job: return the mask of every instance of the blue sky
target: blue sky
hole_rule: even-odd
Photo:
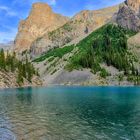
[[[45,2],[49,4],[53,9],[56,13],[58,13],[62,14],[66,16],[72,16],[78,12],[85,9],[92,10],[98,9],[110,6],[115,5],[119,3],[123,2],[123,0],[0,0],[0,43],[9,42],[7,41],[14,40],[15,37],[17,32],[18,24],[21,19],[25,19],[27,17],[32,5],[32,3],[39,2]]]

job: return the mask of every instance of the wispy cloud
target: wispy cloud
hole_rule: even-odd
[[[17,32],[17,28],[11,28],[10,26],[10,29],[6,31],[0,31],[0,37],[1,35],[0,42],[1,43],[5,43],[11,41],[13,41]]]
[[[6,16],[12,16],[10,17],[17,16],[17,13],[11,9],[6,6],[0,6],[0,12],[4,12]]]
[[[56,0],[50,0],[49,4],[55,6],[56,4]]]
[[[108,2],[101,0],[96,1],[88,0],[86,4],[85,5],[85,9],[94,10],[107,7],[119,4],[125,1],[123,0],[108,0]]]

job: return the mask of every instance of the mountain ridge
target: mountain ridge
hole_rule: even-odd
[[[78,13],[70,19],[67,23],[55,30],[51,32],[45,34],[40,38],[33,42],[31,46],[31,52],[36,55],[49,50],[50,49],[57,47],[61,47],[72,41],[74,42],[75,38],[76,39],[78,40],[74,43],[78,43],[77,41],[83,38],[96,29],[102,26],[108,22],[109,22],[111,18],[118,9],[119,7],[118,5],[116,6],[111,7],[100,9],[102,10],[84,10]]]

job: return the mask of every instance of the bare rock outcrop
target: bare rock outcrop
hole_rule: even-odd
[[[117,14],[116,19],[117,24],[118,24],[123,27],[129,29],[133,30],[134,31],[140,31],[140,0],[126,0],[122,5],[121,3],[119,10]]]
[[[22,20],[19,25],[18,33],[15,40],[15,50],[19,52],[21,52],[25,50],[29,49],[33,41],[37,39],[37,38],[41,36],[45,33],[56,29],[64,24],[68,21],[68,18],[60,15],[53,12],[50,6],[47,5],[49,4],[41,3],[35,3],[34,5],[33,3],[32,9],[27,19],[26,20]]]
[[[11,72],[7,72],[3,71],[0,70],[0,89],[5,88],[16,88],[21,87],[36,86],[41,86],[42,84],[42,82],[38,76],[33,76],[32,81],[32,82],[31,84],[28,80],[24,79],[24,83],[23,81],[22,85],[19,85],[17,82],[17,73],[15,72],[16,73]]]
[[[126,4],[122,4],[121,6],[120,4],[120,8],[118,13],[117,16],[116,20],[119,25],[125,28],[130,29],[134,31],[139,31],[140,29],[140,20],[138,16],[137,15],[134,10],[133,10],[128,6]]]

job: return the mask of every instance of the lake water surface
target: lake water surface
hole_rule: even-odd
[[[140,140],[140,87],[78,87],[45,87],[43,88],[32,88],[10,89],[0,90],[0,140],[66,140]]]

